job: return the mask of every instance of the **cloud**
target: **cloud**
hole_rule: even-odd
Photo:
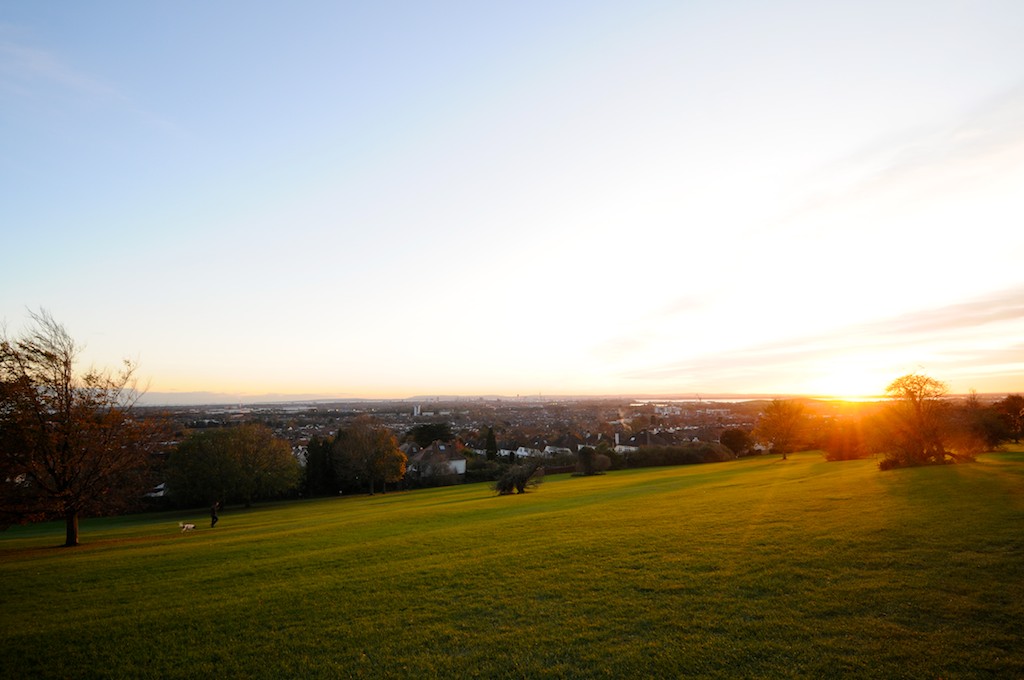
[[[7,36],[11,31],[0,23],[0,98],[5,99],[9,97],[37,102],[48,101],[62,108],[85,105],[116,108],[167,134],[180,139],[184,137],[182,130],[177,124],[139,105],[117,87],[108,82],[75,68],[54,52],[31,46]]]
[[[801,222],[824,211],[841,210],[851,205],[885,198],[898,197],[902,200],[926,200],[936,196],[969,190],[1024,164],[1024,83],[947,125],[930,131],[921,130],[888,137],[835,162],[818,168],[805,179],[804,197],[793,210],[782,215],[776,222],[776,226]]]
[[[855,356],[858,362],[916,354],[930,356],[933,362],[953,369],[962,368],[982,369],[988,366],[1001,366],[1024,363],[1024,345],[1016,341],[1020,336],[1014,332],[1024,326],[1024,286],[994,292],[965,302],[925,309],[902,315],[849,326],[820,334],[808,335],[711,354],[689,357],[670,363],[630,372],[624,377],[636,381],[679,381],[726,390],[750,388],[744,385],[772,376],[802,375]]]
[[[645,313],[639,314],[628,323],[634,331],[627,335],[619,335],[596,343],[591,350],[595,357],[602,361],[614,361],[625,360],[632,356],[642,355],[658,342],[658,329],[667,323],[677,322],[706,308],[708,304],[694,296],[687,295],[673,298]]]
[[[596,357],[604,361],[616,361],[642,351],[647,347],[647,343],[643,338],[634,336],[621,336],[598,343],[592,350]]]
[[[962,366],[975,367],[1018,365],[1024,370],[1024,344],[1019,343],[996,348],[974,348],[959,350],[952,350],[948,353],[950,361]]]
[[[9,39],[0,38],[0,73],[3,77],[4,84],[9,88],[16,85],[21,91],[29,91],[40,88],[55,88],[68,93],[88,98],[106,100],[123,98],[113,87],[71,67],[52,52],[20,44]]]
[[[699,298],[692,296],[680,296],[668,301],[665,305],[653,312],[653,315],[660,317],[685,315],[701,309],[705,305]]]
[[[957,330],[974,329],[989,324],[1005,321],[1024,320],[1024,287],[1018,287],[1009,290],[994,292],[987,296],[964,302],[931,309],[923,310],[893,319],[888,319],[863,326],[865,331],[874,334],[899,335],[933,333],[946,333]]]

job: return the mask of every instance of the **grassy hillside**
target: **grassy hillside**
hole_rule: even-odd
[[[1024,453],[986,455],[977,464],[879,472],[872,461],[826,463],[816,454],[689,467],[625,471],[587,479],[555,476],[526,496],[495,497],[482,485],[225,511],[213,531],[203,511],[83,522],[83,547],[61,550],[62,526],[16,527],[0,535],[1,677],[600,677],[755,676],[778,677],[1024,677]],[[177,520],[197,521],[196,533],[179,534]]]

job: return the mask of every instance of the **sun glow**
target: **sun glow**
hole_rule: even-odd
[[[833,370],[812,381],[810,392],[818,396],[855,401],[879,396],[883,393],[887,382],[879,377],[874,371],[866,370],[859,366],[851,366]]]

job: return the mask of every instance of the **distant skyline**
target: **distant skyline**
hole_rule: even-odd
[[[28,325],[28,310],[46,309],[86,346],[83,363],[112,367],[128,356],[152,393],[402,398],[425,394],[685,395],[702,393],[876,395],[896,376],[921,371],[948,383],[952,392],[1024,392],[1024,4],[1016,1],[783,2],[303,3],[282,7],[236,2],[0,4],[0,224],[4,243],[0,282],[0,320],[13,335]]]

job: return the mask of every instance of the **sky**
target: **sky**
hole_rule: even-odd
[[[12,337],[30,325],[29,311],[47,310],[83,345],[82,364],[110,367],[129,357],[151,397],[187,400],[198,394],[392,398],[422,395],[513,395],[878,394],[896,377],[916,371],[946,382],[952,392],[1024,392],[1024,4],[1017,0],[754,1],[324,2],[29,3],[0,0],[0,319]]]

